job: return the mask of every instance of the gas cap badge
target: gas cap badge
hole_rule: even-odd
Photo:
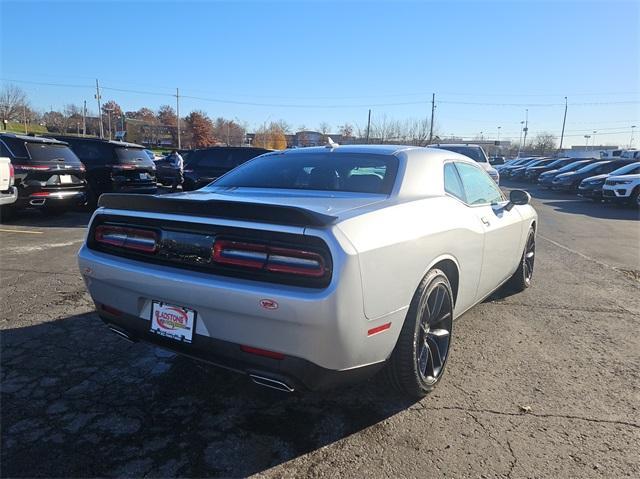
[[[272,310],[278,309],[278,304],[275,300],[269,299],[261,299],[259,303],[261,307],[265,309]]]

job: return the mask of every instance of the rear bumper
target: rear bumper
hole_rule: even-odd
[[[160,265],[145,263],[92,250],[84,245],[78,254],[80,271],[90,294],[96,304],[117,308],[130,322],[120,325],[126,329],[131,328],[137,334],[150,328],[151,306],[153,300],[190,308],[197,312],[194,338],[205,350],[207,344],[215,346],[217,341],[263,349],[303,360],[325,370],[332,370],[331,375],[381,362],[387,359],[394,347],[406,313],[404,309],[370,320],[364,316],[361,280],[357,255],[334,259],[334,275],[331,283],[326,289],[313,289],[230,277]],[[378,334],[368,335],[369,330],[390,322],[390,328]],[[207,359],[207,353],[191,351],[190,355],[218,364],[220,360]],[[263,299],[273,300],[278,306],[274,309],[265,309],[261,304]],[[309,388],[315,388],[309,381],[299,379]],[[154,336],[152,342],[165,341]],[[217,356],[215,347],[212,355]]]
[[[372,376],[384,366],[383,362],[342,371],[333,370],[321,367],[307,360],[291,356],[278,359],[261,356],[243,351],[240,344],[200,335],[195,335],[191,344],[183,343],[162,337],[149,331],[149,321],[130,315],[116,315],[100,310],[98,315],[107,325],[125,334],[132,341],[143,341],[210,364],[240,373],[265,378],[283,383],[293,390],[322,390],[366,379]]]
[[[26,196],[19,195],[16,206],[25,208],[32,207],[36,208],[54,206],[67,206],[71,207],[79,205],[83,205],[86,201],[86,195],[84,188],[81,190],[59,190],[32,192]]]
[[[18,196],[17,188],[16,187],[12,187],[6,192],[0,192],[0,205],[8,205],[12,204],[17,200]]]

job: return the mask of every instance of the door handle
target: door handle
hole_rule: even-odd
[[[490,221],[485,217],[481,217],[481,221],[487,226],[490,226]]]

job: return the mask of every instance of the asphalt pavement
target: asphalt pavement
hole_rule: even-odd
[[[75,254],[82,241],[89,215],[81,212],[48,219],[34,211],[0,227],[1,477],[232,477],[253,475],[273,477],[640,477],[640,338],[640,233],[638,211],[587,203],[570,196],[531,189],[540,218],[534,285],[521,295],[496,295],[455,322],[453,347],[446,377],[432,394],[417,403],[392,395],[380,379],[320,394],[289,395],[253,386],[246,377],[224,372],[145,344],[130,344],[110,333],[96,316],[76,266]]]

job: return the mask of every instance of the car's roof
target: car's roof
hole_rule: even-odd
[[[133,148],[137,148],[146,149],[143,145],[115,140],[104,139],[93,137],[85,137],[65,135],[54,135],[46,138],[54,138],[66,140],[81,141],[88,141],[104,143],[113,145],[119,147]]]
[[[54,144],[67,145],[67,143],[58,140],[53,138],[24,135],[12,133],[0,133],[0,136],[8,138],[13,138],[24,141],[36,143],[45,143]]]
[[[422,149],[421,147],[402,145],[370,145],[364,144],[362,145],[347,145],[312,147],[289,149],[276,151],[270,154],[302,155],[307,154],[321,154],[329,152],[346,153],[360,153],[367,154],[390,155],[395,155],[400,152],[415,149]]]
[[[440,147],[468,147],[481,148],[481,146],[476,144],[470,143],[436,143],[438,144],[433,144],[429,146],[437,148]]]

